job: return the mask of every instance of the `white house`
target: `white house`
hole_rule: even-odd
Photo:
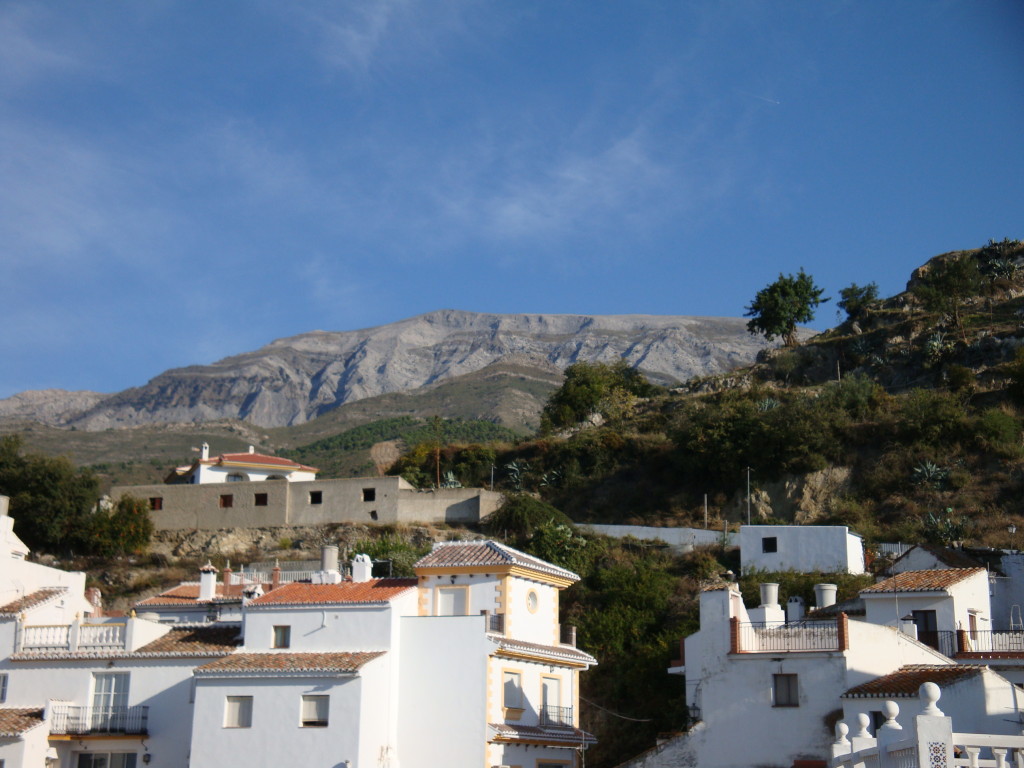
[[[290,482],[315,480],[318,469],[303,465],[285,458],[256,453],[254,446],[250,446],[247,453],[224,453],[211,458],[209,445],[204,442],[200,450],[200,458],[195,460],[189,465],[175,468],[166,479],[167,484],[197,484],[276,480],[286,480]]]
[[[740,526],[739,541],[742,573],[749,573],[758,571],[771,572],[789,571],[858,574],[866,572],[862,538],[844,526],[754,525]]]

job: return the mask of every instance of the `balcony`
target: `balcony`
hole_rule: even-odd
[[[979,655],[1018,656],[1024,659],[1024,630],[958,630],[956,631],[919,632],[918,639],[949,657]]]
[[[111,734],[144,735],[148,734],[148,706],[104,706],[100,707],[80,706],[55,703],[50,714],[50,731],[52,735],[102,735]]]
[[[737,619],[733,619],[732,653],[756,653],[800,651],[834,651],[843,650],[844,644],[840,629],[842,620],[835,622],[812,622],[789,625],[754,623],[740,623]]]
[[[79,623],[68,625],[27,625],[22,628],[20,651],[26,652],[39,651],[79,651],[84,652],[108,650],[124,650],[126,646],[126,623]]]
[[[540,710],[539,715],[539,725],[543,727],[566,728],[574,728],[573,717],[573,708],[550,705],[543,705]]]

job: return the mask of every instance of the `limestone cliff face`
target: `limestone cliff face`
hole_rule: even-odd
[[[382,326],[357,331],[335,332],[317,331],[275,341],[262,348],[206,365],[169,370],[144,385],[108,397],[64,419],[62,423],[93,430],[166,422],[197,422],[226,418],[244,419],[264,427],[300,424],[340,405],[374,395],[411,390],[478,370],[509,357],[564,368],[575,361],[611,361],[621,357],[660,382],[673,382],[722,371],[753,361],[763,342],[747,333],[743,319],[670,316],[502,315],[443,310]]]

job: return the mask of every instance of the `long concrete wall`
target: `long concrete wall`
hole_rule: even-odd
[[[663,542],[682,552],[691,551],[695,546],[722,543],[724,535],[727,546],[733,545],[736,534],[731,532],[724,533],[716,530],[679,527],[658,527],[596,524],[579,524],[579,527],[600,534],[616,538],[631,537],[642,540],[654,540]]]
[[[157,530],[212,530],[241,528],[318,525],[332,523],[394,524],[403,523],[442,523],[477,524],[501,504],[501,494],[481,489],[417,490],[399,477],[373,477],[295,482],[276,481],[167,485],[121,486],[112,489],[111,496],[115,499],[126,494],[149,500],[152,508],[151,516]]]

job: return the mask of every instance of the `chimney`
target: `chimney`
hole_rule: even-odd
[[[9,504],[10,498],[4,495],[0,495],[0,517],[4,517],[9,515]]]
[[[208,443],[204,441],[201,447],[201,460],[209,460],[209,447]]]
[[[95,587],[91,587],[86,589],[84,594],[86,599],[92,607],[91,618],[103,617],[102,596],[100,589]]]
[[[321,550],[321,563],[320,572],[314,575],[312,582],[322,584],[334,584],[341,583],[343,579],[338,566],[339,561],[338,552],[338,547],[335,545],[324,545]]]
[[[352,581],[356,583],[366,582],[372,579],[372,562],[369,556],[365,554],[358,554],[353,558],[352,565]]]
[[[280,586],[281,574],[281,569],[278,560],[275,559],[275,565],[271,572],[271,590],[275,589]]]
[[[217,570],[209,561],[206,565],[200,568],[200,586],[198,599],[202,601],[208,601],[216,598]]]
[[[837,585],[823,583],[814,585],[816,608],[820,609],[836,604]]]
[[[227,561],[225,568],[223,570],[223,594],[226,596],[230,596],[232,589],[232,576],[233,572],[230,566],[230,561]]]
[[[805,607],[803,597],[796,595],[789,597],[787,602],[786,617],[788,623],[792,623],[802,620],[805,614]]]
[[[248,452],[249,454],[253,454],[255,453],[255,449],[253,445],[249,445],[248,448]]]
[[[761,607],[773,607],[778,605],[778,601],[779,583],[762,583],[760,585]]]

